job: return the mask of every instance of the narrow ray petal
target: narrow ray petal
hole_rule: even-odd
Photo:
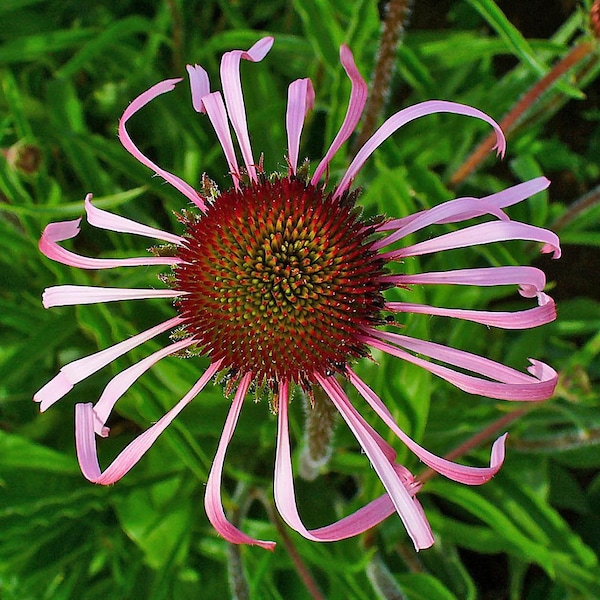
[[[176,327],[182,323],[182,319],[177,316],[154,327],[103,350],[93,354],[76,360],[62,367],[57,375],[34,395],[33,400],[40,403],[40,411],[44,411],[65,395],[78,383],[95,373],[114,360],[136,347],[162,333]]]
[[[520,330],[540,326],[555,320],[556,316],[556,309],[553,299],[542,293],[539,297],[545,301],[537,307],[516,312],[498,311],[485,311],[442,308],[410,303],[396,302],[386,303],[385,309],[390,311],[441,316],[461,319],[499,328]]]
[[[202,67],[196,64],[197,65],[187,65],[186,68],[189,76],[192,99],[192,104],[196,112],[203,113],[206,111],[203,101],[204,97],[210,94],[210,86],[208,74]]]
[[[121,233],[128,233],[160,240],[177,245],[182,245],[184,242],[183,238],[174,234],[144,225],[137,222],[95,207],[91,202],[92,194],[88,194],[85,199],[85,208],[88,222],[95,227]]]
[[[296,504],[289,438],[288,409],[289,395],[287,381],[281,385],[278,404],[278,430],[274,482],[274,491],[275,501],[282,518],[294,529],[306,538],[315,541],[337,541],[357,535],[376,525],[395,512],[395,507],[387,494],[375,500],[348,516],[330,525],[312,530],[306,529],[299,515]],[[416,487],[408,492],[416,494]]]
[[[240,173],[227,117],[227,112],[220,92],[215,92],[204,97],[203,102],[207,114],[217,135],[227,161],[229,170],[233,177],[233,181],[236,188],[239,188]]]
[[[396,260],[411,256],[416,256],[440,252],[447,250],[503,241],[518,240],[533,241],[543,243],[542,252],[547,253],[552,252],[555,259],[561,256],[560,243],[557,235],[550,231],[545,229],[514,221],[506,222],[495,221],[476,225],[442,235],[435,238],[414,244],[382,255],[389,260]]]
[[[162,169],[142,153],[133,142],[127,131],[126,126],[127,121],[137,112],[147,104],[160,95],[164,93],[172,91],[177,83],[181,81],[181,78],[177,78],[163,81],[155,85],[132,101],[123,114],[119,123],[119,137],[122,144],[128,152],[129,152],[140,162],[151,169],[183,194],[197,206],[204,211],[206,207],[204,202],[198,193],[188,184],[176,176]]]
[[[464,285],[495,287],[501,285],[518,285],[520,294],[525,297],[532,298],[537,296],[544,288],[546,284],[545,274],[539,268],[528,266],[501,266],[470,269],[465,269],[437,272],[422,273],[411,275],[388,275],[381,277],[382,281],[400,286],[417,285],[437,285],[441,284]]]
[[[370,429],[348,399],[340,386],[333,377],[327,378],[317,375],[317,379],[328,395],[354,434],[378,475],[393,503],[403,523],[417,550],[430,547],[434,541],[429,525],[422,512],[393,466],[384,455],[379,446],[370,434]]]
[[[62,264],[84,269],[103,269],[132,266],[173,265],[182,261],[176,257],[168,257],[148,256],[136,258],[102,259],[85,257],[72,252],[60,246],[58,242],[67,240],[76,237],[80,230],[79,225],[80,219],[69,221],[57,222],[47,225],[43,232],[38,245],[41,252],[49,258]]]
[[[449,201],[425,211],[421,212],[417,217],[397,229],[392,233],[384,238],[375,242],[372,246],[372,250],[377,250],[395,242],[410,234],[435,224],[446,222],[459,215],[467,214],[480,216],[485,214],[492,215],[501,220],[508,220],[507,216],[501,209],[486,201],[473,198],[461,198],[455,200]]]
[[[195,343],[194,338],[186,338],[186,339],[175,342],[157,351],[126,369],[114,377],[106,386],[100,398],[94,407],[95,421],[94,427],[96,434],[104,437],[108,436],[110,429],[105,424],[115,404],[137,379],[163,358],[176,353]]]
[[[548,399],[554,392],[558,378],[557,373],[547,365],[536,369],[530,376],[485,358],[429,342],[411,339],[398,339],[406,337],[372,329],[370,338],[364,338],[364,342],[375,348],[419,366],[451,383],[460,389],[469,393],[497,399],[516,401],[539,401]],[[464,369],[490,379],[467,375],[442,365],[430,362],[412,354],[396,346],[379,340],[389,340],[410,350]]]
[[[545,189],[550,185],[550,181],[544,177],[538,177],[485,197],[478,201],[493,205],[498,209],[502,209],[518,203]],[[395,230],[408,225],[427,211],[419,211],[403,218],[390,220],[383,223],[376,228],[377,231],[384,231]],[[459,222],[486,214],[485,205],[481,211],[474,205],[475,210],[458,213],[436,221],[436,224],[450,223]]]
[[[288,161],[291,173],[296,174],[301,134],[305,118],[309,110],[313,108],[315,96],[314,88],[310,79],[306,78],[297,80],[291,83],[288,89],[288,100],[286,116],[286,128],[288,140]]]
[[[94,427],[96,419],[92,403],[81,403],[76,405],[75,410],[76,445],[78,460],[83,474],[91,482],[105,485],[109,485],[119,480],[135,466],[164,430],[206,385],[217,371],[220,363],[213,363],[187,394],[170,410],[158,421],[129,444],[115,459],[105,471],[101,471],[98,460]]]
[[[347,374],[351,382],[374,411],[410,450],[422,461],[436,471],[452,480],[471,485],[480,485],[490,480],[500,469],[504,460],[504,444],[507,433],[500,437],[493,445],[490,461],[490,467],[486,468],[473,467],[461,465],[437,456],[423,448],[402,431],[396,423],[392,415],[381,400],[352,370],[347,369]]]
[[[174,298],[182,295],[182,292],[169,289],[131,289],[96,287],[90,286],[67,285],[48,287],[42,295],[43,307],[48,308],[58,306],[78,305],[105,302],[125,300],[161,298]]]
[[[251,148],[247,124],[246,114],[240,76],[240,60],[244,59],[253,62],[259,62],[264,58],[271,48],[274,41],[272,37],[265,37],[252,46],[248,51],[233,50],[224,54],[221,63],[221,77],[223,93],[228,114],[237,138],[245,163],[247,171],[251,181],[256,182],[256,170]]]
[[[506,145],[504,136],[498,124],[486,114],[469,106],[451,102],[435,100],[420,103],[402,110],[386,120],[383,124],[364,145],[357,154],[339,184],[334,196],[338,196],[348,189],[360,169],[376,148],[401,127],[411,121],[424,116],[436,113],[453,113],[478,118],[492,125],[496,133],[496,143],[495,147],[500,155],[504,154]]]
[[[223,468],[228,445],[234,433],[245,396],[251,381],[252,373],[247,373],[240,382],[226,420],[207,482],[205,494],[205,510],[212,525],[223,538],[232,543],[257,545],[268,550],[274,550],[275,542],[254,539],[245,534],[228,521],[223,508],[221,498],[221,484]]]
[[[348,108],[343,122],[339,131],[326,154],[317,167],[311,180],[311,185],[317,185],[323,174],[326,170],[330,162],[339,149],[349,138],[354,132],[360,120],[368,95],[368,87],[365,81],[356,67],[352,53],[346,45],[342,45],[340,51],[340,59],[345,70],[351,82],[351,90]]]

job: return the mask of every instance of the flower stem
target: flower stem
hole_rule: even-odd
[[[388,97],[397,49],[402,37],[406,20],[410,12],[411,0],[389,0],[385,9],[385,15],[376,64],[371,84],[371,89],[367,103],[361,132],[352,148],[352,155],[356,153],[373,133]]]
[[[261,490],[254,490],[255,497],[262,503],[266,510],[270,521],[273,523],[287,552],[293,563],[297,573],[311,597],[315,600],[325,600],[325,597],[320,590],[308,567],[304,563],[300,555],[289,536],[285,526],[273,507],[272,503]]]
[[[595,47],[595,42],[588,40],[573,47],[569,53],[564,57],[540,80],[531,87],[502,119],[499,123],[507,138],[516,126],[535,102],[563,75],[578,63],[588,57]],[[454,187],[458,185],[480,165],[496,142],[495,134],[490,134],[473,152],[452,176],[449,183]]]
[[[250,600],[250,593],[248,584],[244,570],[241,554],[241,546],[236,544],[227,543],[227,572],[232,600]],[[237,487],[234,496],[235,501],[234,504],[237,508],[232,511],[230,515],[230,520],[233,525],[237,527],[243,519],[247,510],[248,501],[247,492],[247,486],[240,482]]]
[[[336,420],[337,411],[332,403],[320,387],[315,387],[312,398],[304,397],[306,419],[305,424],[304,444],[300,456],[300,476],[307,481],[312,481],[318,476],[321,468],[328,463],[331,453],[331,446]]]
[[[564,228],[567,225],[587,211],[598,205],[600,202],[600,184],[568,206],[566,211],[558,218],[554,221],[550,227],[551,230],[558,232]]]

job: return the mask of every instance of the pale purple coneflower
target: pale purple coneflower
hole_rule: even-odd
[[[80,256],[57,244],[78,235],[80,220],[48,224],[40,241],[41,252],[57,262],[84,269],[156,265],[172,267],[164,289],[128,289],[62,285],[46,289],[42,298],[45,307],[152,298],[173,298],[177,316],[109,348],[68,364],[34,396],[43,412],[70,391],[73,386],[122,355],[163,332],[172,331],[172,343],[121,372],[109,382],[97,403],[76,404],[76,447],[83,475],[92,482],[110,485],[129,472],[164,429],[219,372],[227,371],[233,398],[207,482],[205,505],[210,522],[227,541],[273,548],[275,543],[251,538],[228,521],[221,502],[221,480],[226,451],[250,386],[267,387],[278,419],[274,482],[275,504],[286,523],[312,541],[333,541],[360,534],[397,511],[417,549],[431,547],[434,538],[417,496],[420,484],[405,467],[396,462],[396,452],[354,408],[342,384],[352,385],[385,425],[430,468],[457,482],[476,486],[489,480],[503,464],[505,434],[494,443],[489,467],[462,466],[429,453],[401,430],[383,402],[357,375],[352,366],[373,349],[418,365],[469,393],[503,400],[538,401],[551,397],[558,377],[551,367],[532,359],[527,374],[474,354],[393,332],[395,314],[412,313],[450,317],[506,329],[526,329],[553,321],[556,306],[544,292],[545,274],[532,266],[501,266],[414,274],[392,274],[386,267],[392,262],[451,249],[511,240],[542,242],[542,251],[560,254],[558,237],[550,231],[510,220],[503,210],[548,187],[549,181],[540,177],[483,198],[459,198],[400,219],[363,220],[355,205],[359,193],[351,184],[366,160],[381,143],[407,122],[433,113],[448,112],[481,119],[495,128],[497,153],[503,154],[506,142],[498,125],[480,110],[447,101],[427,101],[400,111],[388,118],[359,151],[338,184],[329,192],[326,175],[330,161],[355,130],[367,98],[367,88],[346,45],[341,48],[341,62],[351,82],[350,104],[339,132],[312,174],[298,166],[299,144],[305,118],[315,99],[310,79],[295,80],[289,87],[286,120],[288,138],[287,173],[266,175],[253,158],[240,79],[240,60],[261,61],[274,41],[267,36],[247,51],[226,52],[221,63],[222,92],[211,92],[207,72],[199,66],[188,66],[194,110],[207,114],[222,147],[234,184],[224,193],[206,184],[202,193],[156,165],[135,146],[126,129],[127,120],[157,96],[172,90],[181,79],[164,80],[136,98],[125,111],[119,126],[120,141],[131,154],[180,191],[195,207],[182,212],[183,235],[164,232],[94,207],[89,194],[84,201],[88,222],[95,227],[153,238],[165,244],[144,258],[99,259]],[[310,399],[320,386],[318,397],[330,400],[350,428],[382,482],[386,493],[335,524],[307,531],[296,507],[288,428],[288,406],[294,386],[302,389]],[[106,422],[116,402],[142,374],[164,357],[184,352],[206,355],[212,362],[187,394],[155,424],[129,444],[104,472],[98,464],[95,436],[108,436]],[[391,286],[434,285],[517,286],[522,296],[537,300],[537,306],[514,313],[444,308],[386,300],[385,293]],[[486,215],[488,220],[401,248],[397,243],[408,235],[437,224],[459,223]],[[236,135],[244,166],[239,165],[229,125]]]

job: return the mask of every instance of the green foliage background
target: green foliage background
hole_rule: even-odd
[[[83,272],[53,263],[38,253],[37,240],[46,223],[81,216],[85,193],[94,192],[97,205],[145,223],[179,232],[173,213],[188,202],[125,152],[116,138],[116,123],[134,96],[162,79],[185,75],[185,63],[203,64],[217,84],[220,55],[229,48],[247,48],[265,33],[277,36],[273,51],[260,65],[243,65],[244,88],[255,154],[264,152],[266,171],[282,169],[286,147],[284,121],[287,84],[297,78],[311,76],[318,97],[303,137],[302,155],[319,160],[343,119],[350,87],[339,62],[339,44],[348,43],[365,78],[372,74],[382,23],[374,0],[275,0],[268,2],[209,0],[142,1],[4,0],[0,4],[0,147],[19,149],[31,160],[26,165],[0,156],[0,597],[5,600],[132,598],[163,599],[211,598],[298,599],[317,597],[299,574],[300,562],[326,598],[438,600],[488,598],[591,599],[600,597],[600,512],[598,373],[600,309],[598,291],[600,111],[597,78],[600,68],[595,49],[536,102],[509,139],[508,154],[502,162],[491,157],[457,189],[450,189],[449,178],[488,131],[481,122],[449,115],[429,116],[402,129],[379,149],[360,175],[366,213],[402,216],[458,195],[483,195],[545,173],[555,185],[511,211],[513,218],[560,230],[565,253],[558,265],[523,243],[481,247],[405,262],[406,271],[437,270],[492,264],[537,264],[549,273],[559,302],[559,321],[534,331],[506,332],[443,319],[406,317],[405,332],[473,351],[524,369],[529,355],[549,362],[562,373],[556,397],[511,424],[506,465],[492,483],[474,489],[433,477],[419,494],[438,540],[433,548],[416,555],[397,516],[360,538],[321,546],[304,540],[272,518],[272,475],[276,424],[265,403],[248,402],[228,454],[224,503],[249,533],[280,542],[274,554],[253,547],[233,551],[210,527],[202,506],[204,486],[228,406],[218,385],[202,392],[134,470],[112,488],[93,486],[80,475],[73,448],[73,404],[96,400],[110,377],[162,344],[152,341],[81,384],[42,416],[30,398],[64,364],[136,333],[173,314],[168,303],[157,301],[43,310],[39,297],[44,287],[65,283],[133,287],[154,283],[153,269]],[[498,119],[569,50],[591,36],[588,2],[532,2],[531,13],[512,11],[519,3],[484,0],[414,1],[412,18],[398,55],[386,115],[417,101],[439,98],[472,104]],[[360,364],[359,371],[383,398],[405,430],[431,450],[443,455],[504,415],[516,406],[469,396],[400,361],[377,355],[378,364]],[[197,186],[203,171],[225,187],[227,168],[209,122],[192,111],[186,82],[136,115],[130,129],[136,142],[162,166]],[[349,512],[381,493],[381,485],[349,432],[339,426],[331,463],[316,482],[297,482],[299,508],[308,525],[317,526]],[[137,383],[120,402],[111,437],[99,446],[103,465],[185,393],[205,363],[165,359]],[[446,306],[507,309],[525,305],[513,290],[437,288],[399,294],[400,298]],[[132,256],[144,249],[139,239],[85,228],[73,247],[90,256]],[[292,428],[296,454],[302,439],[302,411],[299,400],[292,405]],[[474,464],[487,462],[491,440],[461,460]],[[419,473],[419,461],[395,443],[404,464]],[[331,170],[334,181],[347,162],[341,151]],[[227,592],[231,572],[237,573],[240,590]],[[590,191],[592,199],[575,211],[573,203]]]

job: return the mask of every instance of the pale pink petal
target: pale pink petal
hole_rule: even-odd
[[[477,118],[487,122],[494,128],[496,135],[496,143],[494,147],[500,155],[504,154],[506,145],[504,136],[498,124],[486,114],[472,107],[452,102],[434,100],[420,103],[400,111],[389,118],[383,124],[364,145],[353,160],[339,184],[333,197],[337,197],[347,190],[360,169],[376,148],[394,133],[399,128],[411,121],[424,116],[436,113],[453,113]]]
[[[347,45],[342,45],[340,49],[340,60],[351,82],[351,90],[348,108],[343,122],[339,131],[326,154],[317,167],[311,180],[311,185],[317,185],[332,159],[339,149],[349,138],[354,132],[360,120],[368,95],[368,87],[355,64],[352,53]]]
[[[312,530],[307,530],[301,520],[296,507],[289,438],[288,411],[289,394],[287,381],[280,386],[279,400],[278,435],[275,475],[275,493],[276,503],[284,519],[292,527],[308,539],[322,542],[337,541],[358,535],[378,524],[396,511],[395,507],[389,496],[385,494],[349,515],[332,524]],[[420,504],[415,496],[421,485],[405,467],[394,462],[396,458],[396,452],[369,424],[361,420],[365,432],[377,446],[385,459],[391,464],[395,473],[413,499],[417,512],[421,514],[422,522],[426,520]]]
[[[210,93],[210,86],[208,74],[202,67],[196,64],[197,65],[187,65],[186,68],[189,76],[192,99],[193,106],[196,112],[203,113],[205,112],[205,107],[203,101],[204,97]]]
[[[485,197],[480,200],[495,207],[498,209],[502,209],[518,203],[545,189],[550,185],[550,181],[544,177],[538,177]],[[399,219],[395,219],[384,222],[375,229],[378,231],[384,231],[395,230],[406,226],[419,217],[429,211],[421,211]],[[450,216],[436,221],[436,224],[459,222],[486,214],[485,205],[482,210],[478,210],[477,204],[472,206],[473,210],[467,211]]]
[[[347,369],[347,374],[351,382],[374,411],[397,436],[421,461],[439,473],[455,481],[470,485],[480,485],[490,480],[500,469],[504,460],[504,444],[507,434],[500,437],[493,445],[489,468],[470,467],[461,465],[437,456],[423,448],[402,431],[396,423],[392,415],[381,400],[352,370]]]
[[[88,194],[85,199],[85,208],[88,222],[95,227],[121,233],[128,233],[160,240],[177,245],[181,245],[185,242],[182,237],[154,228],[141,224],[137,222],[103,210],[96,207],[91,203],[92,194]]]
[[[501,220],[508,220],[507,216],[501,209],[486,201],[474,198],[462,198],[449,201],[418,214],[418,216],[402,226],[398,228],[392,233],[384,238],[373,243],[371,247],[373,250],[377,250],[399,240],[408,235],[432,225],[453,220],[456,216],[465,214],[476,215],[480,215],[487,214],[495,216]]]
[[[188,184],[176,176],[162,169],[142,153],[137,147],[131,139],[125,127],[128,120],[143,107],[161,94],[172,91],[177,83],[181,81],[181,78],[162,81],[156,84],[132,101],[125,111],[119,122],[119,137],[122,144],[128,152],[129,152],[140,162],[151,169],[183,194],[202,210],[204,211],[206,207],[204,202],[198,193]]]
[[[533,376],[522,373],[499,363],[476,355],[437,344],[374,329],[370,331],[371,337],[366,337],[362,340],[370,346],[419,366],[451,383],[460,389],[469,393],[497,399],[516,401],[538,401],[545,400],[552,396],[558,380],[558,374],[548,366],[536,361],[534,370],[528,369]],[[397,345],[416,353],[432,358],[486,377],[486,379],[465,374],[442,365],[430,362],[401,349]],[[389,341],[396,345],[391,345],[380,340]]]
[[[247,171],[251,181],[256,182],[256,170],[251,148],[247,124],[245,107],[241,84],[240,71],[240,63],[241,59],[258,62],[264,58],[271,48],[274,41],[272,37],[265,37],[252,46],[247,52],[239,50],[229,51],[223,55],[220,69],[223,93],[228,114],[237,138],[245,163]]]
[[[315,95],[311,80],[307,78],[294,81],[290,85],[288,89],[288,100],[286,116],[286,126],[288,141],[288,161],[291,174],[296,174],[300,143],[300,139],[305,117],[309,110],[313,109]]]
[[[289,395],[287,382],[281,383],[278,404],[278,430],[274,485],[275,502],[282,517],[290,526],[308,539],[322,542],[337,541],[357,535],[376,525],[395,512],[395,507],[387,494],[375,500],[348,516],[330,525],[312,530],[307,530],[303,524],[297,510],[295,499],[295,489],[292,468],[289,438],[288,409]],[[417,487],[409,489],[410,494],[416,493]]]
[[[275,547],[275,542],[254,539],[245,534],[228,521],[223,508],[221,498],[221,484],[224,461],[228,445],[233,435],[246,393],[252,378],[252,373],[246,373],[240,382],[226,420],[207,482],[205,494],[205,508],[208,518],[215,529],[223,538],[232,543],[257,545],[272,551]]]
[[[545,294],[540,294],[540,298],[543,302],[540,306],[533,308],[516,312],[496,311],[485,311],[441,308],[417,304],[398,302],[390,302],[385,304],[385,309],[396,312],[441,316],[461,319],[499,328],[520,330],[540,326],[555,320],[556,316],[556,308],[553,300]]]
[[[93,354],[76,360],[62,367],[57,375],[34,395],[33,400],[40,403],[40,411],[44,411],[65,395],[78,383],[101,369],[124,354],[159,334],[174,328],[181,324],[183,320],[178,316],[156,326],[108,348]]]
[[[437,285],[442,284],[463,285],[484,286],[489,287],[503,285],[518,285],[520,294],[525,297],[530,298],[536,297],[544,288],[546,284],[545,274],[539,268],[528,266],[503,266],[499,267],[492,267],[435,272],[401,275],[388,275],[381,277],[382,282],[395,284],[399,286],[418,285]]]
[[[126,369],[114,377],[106,386],[100,398],[94,407],[95,421],[94,427],[96,434],[104,437],[108,436],[110,429],[105,424],[115,404],[122,396],[133,384],[136,380],[160,360],[165,357],[176,353],[195,343],[194,338],[188,338],[171,344],[157,351]]]
[[[181,259],[177,257],[167,257],[149,256],[136,258],[102,259],[85,257],[72,252],[60,246],[57,242],[75,238],[80,230],[79,225],[80,219],[70,221],[58,222],[47,225],[43,232],[38,245],[41,252],[49,258],[62,264],[84,269],[105,269],[118,267],[135,266],[170,265],[180,263]]]
[[[161,298],[172,298],[180,296],[186,292],[167,289],[130,289],[69,285],[47,287],[42,296],[43,307],[48,308],[58,306],[79,305],[95,303],[125,300]]]
[[[157,422],[134,440],[121,452],[104,472],[101,471],[98,461],[94,428],[96,418],[92,403],[81,403],[76,405],[75,412],[76,446],[78,459],[83,474],[90,482],[106,485],[114,483],[124,476],[142,457],[166,428],[206,385],[217,371],[220,365],[220,361],[210,366],[203,375],[183,398]]]
[[[236,188],[239,187],[240,174],[234,147],[228,122],[226,109],[221,95],[218,91],[204,97],[203,100],[204,107],[216,133],[226,158],[230,172],[233,176],[233,181]]]
[[[403,523],[417,550],[430,547],[434,542],[430,527],[422,511],[408,491],[406,483],[395,469],[371,435],[372,429],[364,420],[354,408],[339,384],[333,377],[323,377],[317,374],[316,378],[338,410],[355,436],[373,466],[392,501]]]
[[[514,221],[506,222],[495,221],[476,225],[442,235],[435,238],[389,252],[381,255],[388,260],[395,260],[411,256],[416,256],[440,252],[451,249],[461,248],[502,241],[519,240],[543,242],[542,253],[553,252],[553,258],[557,259],[561,256],[560,244],[558,236],[549,230]]]

